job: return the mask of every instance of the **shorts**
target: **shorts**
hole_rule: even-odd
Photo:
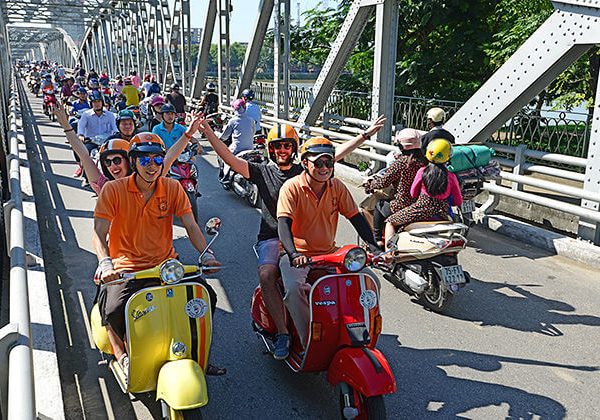
[[[258,258],[258,266],[267,265],[273,265],[277,267],[279,266],[279,262],[281,251],[281,244],[278,238],[270,238],[270,239],[259,241],[255,246]]]

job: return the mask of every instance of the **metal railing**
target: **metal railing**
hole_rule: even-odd
[[[10,110],[9,153],[8,157],[10,200],[3,205],[7,232],[6,238],[10,257],[10,285],[9,324],[0,329],[0,398],[3,419],[36,419],[31,336],[31,330],[27,276],[26,254],[24,236],[24,222],[20,170],[18,127],[17,120],[18,92],[16,79],[12,79],[12,96],[10,100]]]
[[[515,147],[524,143],[528,149],[580,157],[585,157],[588,149],[591,128],[589,115],[585,113],[558,111],[545,111],[539,112],[529,108],[524,108],[507,122],[492,135],[492,139],[496,143]]]
[[[523,126],[523,115],[517,115],[507,122],[503,128],[499,130],[493,138],[500,138],[502,142],[510,144],[486,143],[498,153],[497,159],[502,166],[512,168],[513,172],[502,171],[498,182],[485,182],[484,189],[491,195],[479,210],[479,216],[491,213],[499,203],[498,195],[503,195],[574,215],[584,220],[600,224],[600,212],[531,192],[523,192],[523,186],[529,186],[579,199],[587,200],[600,203],[600,194],[552,181],[543,180],[525,173],[540,174],[566,180],[583,182],[587,158],[581,157],[587,153],[587,143],[589,139],[589,129],[588,120],[572,120],[566,118],[566,113],[562,112],[555,119],[528,114],[528,124]],[[331,99],[322,115],[321,127],[309,126],[297,123],[292,116],[289,120],[278,119],[271,115],[264,115],[261,124],[268,128],[277,123],[285,123],[296,127],[304,136],[317,135],[324,135],[338,142],[350,140],[369,125],[368,116],[362,118],[355,115],[351,118],[331,112],[331,103],[341,103],[336,99]],[[432,105],[427,99],[400,97],[405,103],[396,101],[401,110],[402,120],[394,119],[397,130],[406,126],[421,129],[426,128],[418,122],[424,122],[427,109]],[[386,152],[397,151],[396,147],[378,141],[366,141],[361,149],[357,149],[352,153],[373,161],[386,162]],[[272,93],[267,88],[259,90],[257,102],[271,110],[273,105],[266,101],[272,98]],[[537,134],[544,136],[540,141],[529,140],[528,144],[509,145],[520,139],[525,139],[525,132],[530,140]],[[459,108],[460,102],[446,103],[442,105],[450,115]],[[536,120],[541,124],[543,122],[545,128],[534,129],[531,121]],[[503,181],[510,182],[512,187],[505,187],[499,184]],[[559,152],[575,150],[576,156]],[[293,112],[298,110],[303,105],[290,101],[297,107]],[[533,150],[536,148],[548,147],[548,150]],[[221,107],[225,110],[232,112],[231,107]],[[565,130],[565,125],[571,128]]]

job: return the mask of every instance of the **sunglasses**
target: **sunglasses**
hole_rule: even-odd
[[[106,167],[110,167],[112,164],[119,165],[122,163],[123,158],[118,156],[111,159],[107,158],[103,160],[103,162]]]
[[[272,145],[275,150],[279,150],[283,148],[283,149],[287,150],[291,150],[293,147],[294,146],[290,143],[286,142],[280,142]]]
[[[149,165],[151,161],[153,161],[155,165],[160,166],[163,164],[164,160],[165,159],[161,156],[156,156],[152,158],[148,156],[141,156],[138,158],[140,165],[144,167]]]
[[[318,169],[322,169],[320,168],[326,167],[330,169],[334,167],[334,163],[333,159],[329,158],[324,158],[326,159],[317,159],[319,160],[313,162],[313,165]]]

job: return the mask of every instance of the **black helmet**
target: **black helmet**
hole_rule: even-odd
[[[210,82],[206,84],[206,90],[209,92],[214,92],[216,89],[216,85],[214,83]]]
[[[161,113],[166,113],[170,112],[175,113],[176,111],[174,106],[170,104],[163,104],[161,108]]]
[[[255,95],[252,89],[244,89],[241,94],[242,99],[243,98],[247,98],[250,102],[251,101],[254,99]]]
[[[100,100],[101,101],[104,103],[104,96],[98,91],[95,90],[91,92],[88,97],[90,104],[94,101]]]
[[[171,85],[171,89],[174,90],[179,90],[180,86],[178,85],[180,84],[174,83]]]

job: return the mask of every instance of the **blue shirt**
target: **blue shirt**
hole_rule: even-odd
[[[255,123],[253,119],[246,115],[246,111],[241,113],[237,112],[235,116],[231,119],[225,128],[221,136],[221,140],[225,141],[231,137],[232,142],[229,148],[234,155],[246,150],[253,150],[253,139],[255,132]]]
[[[245,114],[249,117],[255,121],[255,130],[257,131],[261,130],[261,124],[260,126],[261,118],[261,112],[260,107],[256,104],[250,101],[246,105],[246,109]]]
[[[153,128],[152,133],[157,134],[163,141],[167,149],[174,145],[181,137],[186,131],[186,127],[178,123],[174,123],[174,126],[169,133],[164,126],[164,122],[162,122]]]
[[[82,135],[87,138],[102,135],[108,136],[117,131],[115,115],[111,112],[104,110],[100,116],[96,115],[93,109],[85,110],[79,121],[77,134]]]
[[[85,109],[89,109],[90,107],[88,102],[86,101],[82,102],[79,101],[75,102],[72,105],[71,113],[75,114],[79,111]]]

